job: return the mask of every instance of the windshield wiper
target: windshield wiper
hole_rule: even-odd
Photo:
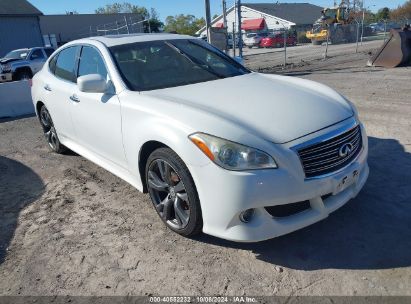
[[[164,43],[173,49],[173,50],[177,52],[193,64],[197,66],[198,66],[204,70],[205,70],[217,77],[221,79],[226,78],[226,76],[220,74],[216,72],[216,71],[206,64],[189,55],[185,52],[176,46],[168,42],[166,42]]]

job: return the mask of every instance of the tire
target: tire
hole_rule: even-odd
[[[187,167],[180,157],[172,150],[168,148],[161,148],[156,150],[149,156],[145,170],[145,178],[149,194],[154,207],[161,219],[169,229],[181,235],[187,237],[191,237],[198,234],[202,231],[203,223],[200,202],[194,182]]]
[[[17,71],[15,75],[14,80],[19,81],[32,79],[32,75],[31,71],[25,69],[23,70]]]
[[[61,144],[59,139],[57,133],[50,115],[45,105],[42,105],[39,112],[39,118],[41,126],[42,126],[44,135],[51,150],[56,153],[61,154],[62,154],[68,150],[65,146]]]

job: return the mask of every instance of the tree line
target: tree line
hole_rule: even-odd
[[[370,11],[366,11],[366,13],[365,18],[367,22],[380,22],[384,20],[391,20],[404,22],[408,21],[408,25],[411,21],[411,0],[407,0],[403,5],[401,5],[394,9],[390,9],[386,7],[379,9],[377,13],[373,13]]]
[[[145,32],[158,32],[162,31],[169,32],[173,32],[181,34],[193,35],[205,25],[205,18],[198,18],[193,15],[187,14],[181,14],[174,16],[167,16],[164,23],[161,21],[157,12],[154,8],[148,9],[142,6],[135,5],[127,2],[119,3],[108,4],[95,10],[95,14],[107,14],[130,13],[138,14],[144,18],[143,26]]]
[[[182,34],[193,35],[205,25],[205,18],[197,18],[196,16],[189,14],[181,14],[174,16],[167,16],[164,23],[160,20],[159,15],[154,8],[148,9],[145,7],[132,4],[128,2],[124,2],[122,3],[118,3],[108,4],[95,10],[95,13],[101,14],[133,13],[138,14],[144,18],[143,28],[145,32],[161,32],[159,31],[172,32]],[[376,13],[366,10],[365,19],[366,23],[379,22],[386,20],[406,21],[411,22],[411,0],[407,0],[405,3],[392,10],[387,7],[382,8]],[[356,0],[358,3],[356,12],[362,16],[361,5],[361,0]],[[213,18],[217,17],[216,14]]]

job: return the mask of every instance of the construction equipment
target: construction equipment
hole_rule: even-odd
[[[367,64],[369,66],[377,66],[389,68],[393,68],[397,67],[401,65],[411,65],[411,33],[409,26],[405,26],[403,30],[399,30],[393,29],[390,32],[390,36],[388,40],[384,42],[383,46],[374,54]]]
[[[349,4],[342,0],[340,5],[332,8],[325,8],[321,13],[321,17],[314,23],[312,31],[306,32],[306,37],[311,40],[314,45],[319,45],[328,40],[333,44],[355,42],[356,40],[358,30],[357,26],[353,23],[353,19],[351,15],[351,10]]]

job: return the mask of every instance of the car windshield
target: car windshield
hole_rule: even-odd
[[[15,50],[15,51],[8,52],[4,58],[13,59],[25,59],[27,57],[28,53],[28,51],[26,50]]]
[[[257,36],[257,34],[253,33],[251,34],[247,34],[246,37],[248,38],[252,38]]]
[[[144,91],[174,87],[203,82],[242,75],[250,73],[248,70],[231,58],[200,39],[179,39],[175,40],[141,42],[110,47],[110,51],[124,80],[132,91]]]

